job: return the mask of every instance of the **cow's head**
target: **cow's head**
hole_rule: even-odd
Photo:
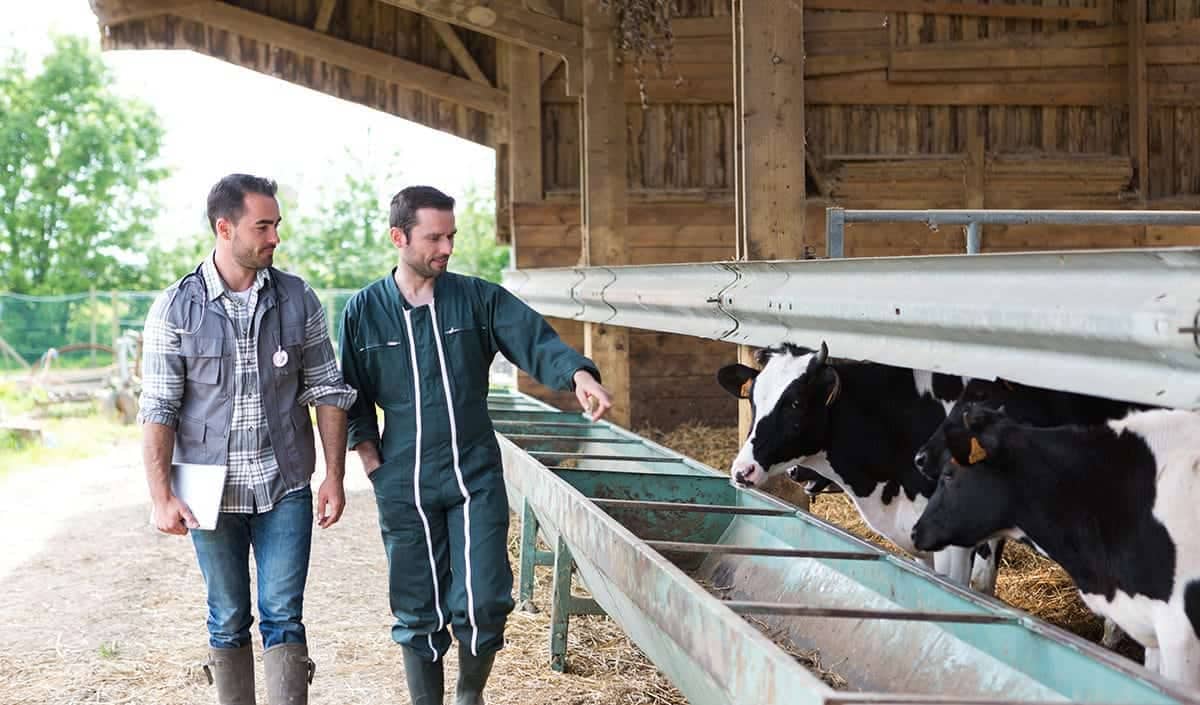
[[[1006,403],[1015,389],[1015,385],[1005,380],[992,381],[980,379],[971,379],[965,386],[961,394],[943,422],[918,450],[914,457],[914,464],[917,470],[930,479],[936,480],[941,469],[949,459],[946,438],[946,429],[953,419],[961,420],[962,412],[969,404],[979,408],[998,409]]]
[[[734,396],[751,400],[754,419],[749,436],[731,467],[731,480],[736,486],[749,487],[760,486],[771,475],[786,471],[803,459],[821,452],[826,438],[830,407],[836,400],[840,391],[840,379],[836,370],[828,362],[828,347],[823,342],[817,351],[785,343],[780,346],[759,351],[757,358],[761,371],[739,364],[728,365],[718,371],[718,382]]]
[[[1017,481],[1005,460],[1005,436],[1009,435],[1015,424],[1002,411],[971,403],[958,405],[943,425],[947,459],[942,468],[937,488],[912,532],[913,545],[920,551],[938,551],[949,545],[969,547],[1012,527],[1017,500]]]

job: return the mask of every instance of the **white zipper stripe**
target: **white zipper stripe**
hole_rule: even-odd
[[[461,471],[454,408],[447,366],[434,302],[430,302],[431,320],[433,327],[449,417],[453,465],[460,491],[464,499],[464,531],[465,537],[464,546],[465,578],[468,606],[468,615],[472,629],[471,654],[477,656],[478,628],[476,622],[472,583],[470,512],[471,499]]]
[[[430,525],[421,504],[420,491],[421,456],[422,448],[421,394],[415,344],[412,328],[411,313],[407,308],[403,312],[410,349],[414,390],[415,430],[414,495],[416,507],[424,528],[429,562],[433,581],[435,606],[438,616],[438,632],[445,627],[445,619],[440,607],[440,589],[435,559],[434,558]],[[427,635],[435,663],[438,659],[438,654],[433,645],[431,635]]]

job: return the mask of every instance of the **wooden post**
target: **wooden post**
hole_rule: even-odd
[[[113,291],[111,296],[113,312],[113,329],[112,346],[115,348],[121,333],[120,325],[121,321],[119,306],[119,299],[118,292]]]
[[[1144,205],[1149,196],[1148,97],[1145,29],[1147,14],[1147,0],[1132,0],[1129,4],[1128,55],[1130,100],[1130,155],[1136,176],[1139,201]]]
[[[95,347],[98,341],[98,324],[97,320],[98,308],[98,299],[96,291],[94,287],[89,287],[89,306],[90,334],[89,341],[91,345],[90,356],[91,362],[94,366],[96,358],[96,351]]]
[[[513,204],[542,201],[543,194],[540,59],[538,51],[513,45],[508,47],[510,78],[508,84],[510,135],[510,199]]]
[[[582,163],[581,167],[582,227],[582,261],[585,266],[628,264],[629,256],[627,241],[626,111],[623,87],[623,68],[616,60],[618,50],[612,39],[612,17],[596,2],[587,2],[583,9],[583,47],[581,122]],[[605,385],[613,395],[613,407],[608,414],[613,422],[625,427],[631,424],[630,342],[628,329],[587,322],[584,327],[585,352],[599,367]]]
[[[735,97],[735,204],[737,235],[736,254],[739,260],[802,259],[805,219],[805,145],[803,13],[801,2],[763,2],[759,0],[733,0],[732,15],[734,44],[733,61]],[[752,420],[749,402],[739,402],[739,435],[746,439]],[[753,365],[751,348],[739,345],[738,360],[744,364]]]

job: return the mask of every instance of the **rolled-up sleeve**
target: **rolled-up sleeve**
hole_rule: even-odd
[[[172,292],[176,289],[172,287],[157,297],[148,314],[143,327],[141,385],[138,419],[140,423],[156,423],[176,428],[184,387],[185,371],[184,362],[180,354],[180,335],[175,326],[169,322],[168,311]]]
[[[307,313],[303,353],[303,380],[304,388],[297,401],[303,405],[322,405],[335,406],[343,410],[349,410],[354,404],[357,394],[356,390],[346,383],[338,366],[329,334],[327,320],[322,306],[315,292],[305,283],[305,309]]]

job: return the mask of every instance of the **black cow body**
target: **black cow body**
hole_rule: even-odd
[[[1002,412],[968,404],[946,421],[944,438],[950,459],[944,466],[937,490],[913,532],[913,543],[923,550],[938,550],[950,545],[969,546],[1000,534],[1027,538],[1070,574],[1088,607],[1116,623],[1147,649],[1146,664],[1168,678],[1200,688],[1200,456],[1200,413],[1161,409],[1132,413],[1121,419],[1098,424],[1039,428],[1015,422]]]
[[[731,481],[739,487],[761,486],[768,477],[798,465],[839,486],[855,504],[868,526],[943,574],[963,584],[970,582],[987,593],[994,591],[997,546],[987,552],[992,559],[982,566],[980,574],[972,579],[972,551],[955,549],[927,554],[915,549],[910,533],[937,484],[912,467],[912,454],[944,420],[946,409],[962,390],[961,378],[872,363],[856,362],[829,362],[824,344],[819,351],[786,344],[760,352],[761,371],[742,365],[729,365],[717,372],[721,385],[736,396],[750,396],[755,411],[751,434],[731,466]]]

